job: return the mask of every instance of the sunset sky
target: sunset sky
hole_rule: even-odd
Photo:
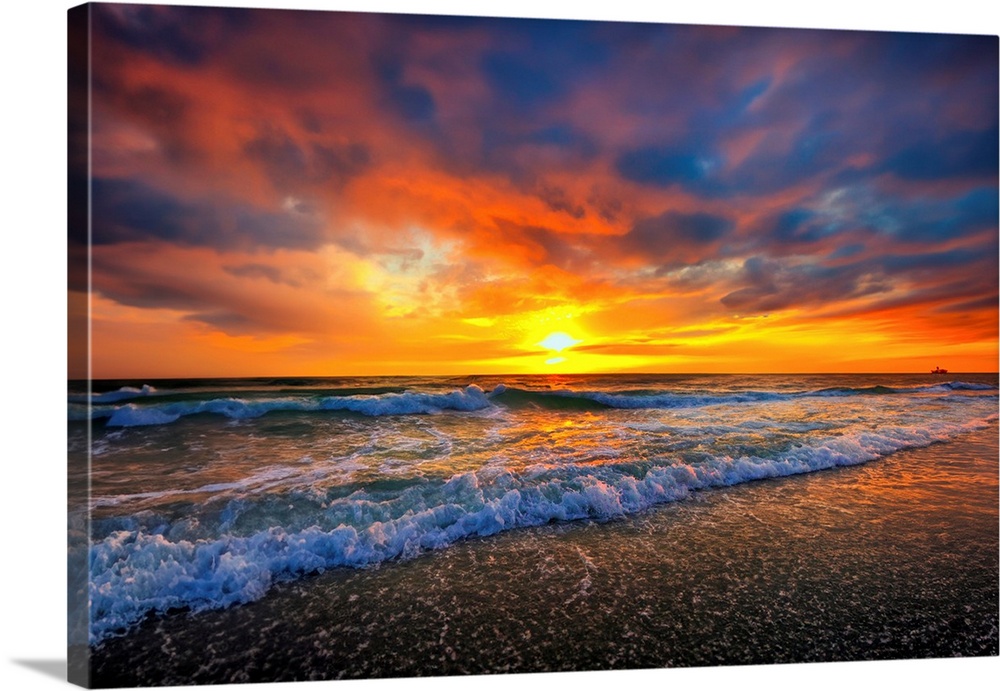
[[[937,365],[956,371],[996,371],[998,354],[998,43],[996,37],[306,12],[97,5],[93,15],[92,134],[92,373],[95,378],[545,372],[924,372]],[[87,274],[70,271],[70,320],[78,326],[87,319]],[[86,225],[71,227],[70,262],[86,257]],[[71,180],[85,177],[87,161],[70,160]],[[85,367],[71,362],[70,377],[86,376]]]

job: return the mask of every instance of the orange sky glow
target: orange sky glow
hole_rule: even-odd
[[[70,227],[70,264],[91,260],[92,276],[70,270],[69,322],[91,332],[93,378],[630,372],[924,372],[938,364],[955,372],[997,370],[997,38],[518,20],[451,19],[339,13],[97,5],[93,23],[93,120],[80,136],[90,141],[90,161],[71,160],[71,180],[90,164],[92,230]],[[87,359],[71,348],[70,378],[87,376]]]

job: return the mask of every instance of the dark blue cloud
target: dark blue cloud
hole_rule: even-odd
[[[902,280],[911,288],[900,296],[892,298],[879,305],[880,308],[929,303],[939,303],[935,310],[957,312],[979,309],[984,305],[999,306],[996,300],[1000,270],[997,263],[998,243],[996,237],[976,245],[945,250],[921,252],[910,254],[890,254],[873,258],[865,263],[873,270],[880,270],[895,280]]]
[[[557,146],[569,149],[573,149],[585,155],[595,155],[596,147],[592,139],[570,125],[565,123],[555,123],[527,132],[522,139],[526,143]]]
[[[68,173],[68,240],[70,245],[87,246],[89,233],[88,226],[89,221],[88,214],[88,196],[89,192],[88,177],[86,169],[81,170],[74,166],[70,166]]]
[[[821,194],[818,198],[793,207],[770,214],[752,226],[745,236],[746,246],[755,252],[767,252],[771,254],[799,253],[819,249],[802,247],[839,236],[838,241],[856,243],[858,234],[869,235],[887,228],[898,228],[898,220],[886,212],[886,204],[878,199],[869,189],[863,188],[841,188],[832,193]],[[856,245],[852,253],[843,248],[838,256],[842,257],[860,250],[861,245]]]
[[[884,276],[872,272],[861,263],[841,266],[826,266],[819,263],[792,264],[763,257],[751,257],[745,261],[740,275],[736,282],[743,285],[721,298],[720,302],[729,309],[750,313],[766,313],[798,306],[829,303],[888,291],[891,286]]]
[[[912,205],[899,215],[904,219],[897,237],[901,240],[908,242],[945,242],[996,227],[1000,213],[1000,192],[995,188],[981,188],[972,191],[958,198],[942,201],[919,203]]]
[[[719,186],[713,172],[720,162],[718,157],[704,150],[694,150],[677,147],[640,147],[624,151],[616,161],[616,169],[626,180],[655,186],[666,187],[676,184],[686,188],[706,192],[718,190]]]
[[[830,254],[828,258],[836,260],[844,259],[856,256],[862,253],[865,249],[865,245],[862,243],[851,243],[839,247]]]
[[[995,282],[997,274],[996,254],[997,244],[995,241],[984,245],[910,254],[889,254],[873,259],[872,263],[876,264],[888,273],[899,275],[907,275],[913,278],[918,278],[936,274],[943,270],[970,267],[993,266],[992,270],[985,272],[985,276]],[[984,274],[978,271],[966,277],[970,280]]]
[[[592,162],[600,153],[599,144],[588,134],[567,123],[557,122],[536,125],[531,119],[512,118],[494,113],[477,120],[480,129],[475,136],[459,141],[452,140],[445,131],[432,135],[441,155],[441,164],[454,174],[464,177],[486,171],[493,175],[503,175],[524,193],[544,196],[538,192],[542,188],[559,186],[545,181],[552,167],[575,171]],[[584,200],[566,200],[573,209],[579,208]],[[539,166],[537,161],[539,155],[545,159],[547,165]]]
[[[497,34],[504,49],[489,51],[482,56],[479,66],[486,81],[493,91],[493,106],[508,111],[512,109],[528,113],[555,100],[571,91],[576,85],[593,77],[612,57],[614,50],[607,34],[609,25],[595,22],[529,19],[494,19],[490,29]]]
[[[224,45],[227,38],[246,29],[254,20],[253,11],[236,8],[172,7],[166,12],[163,7],[148,5],[133,5],[103,6],[99,3],[92,6],[94,32],[100,37],[168,62],[190,67],[204,64],[220,45]]]
[[[384,100],[391,110],[405,121],[416,125],[433,123],[437,110],[435,100],[429,90],[419,84],[407,83],[403,78],[404,57],[396,46],[388,51],[375,56],[375,68],[385,95]]]
[[[780,214],[774,224],[773,237],[783,242],[810,243],[818,241],[826,234],[826,227],[821,223],[817,223],[817,214],[809,209],[799,208],[793,208]]]
[[[737,287],[720,300],[726,308],[751,313],[764,313],[796,307],[840,302],[848,299],[889,293],[896,284],[908,287],[900,295],[886,296],[876,306],[882,308],[932,301],[952,304],[982,295],[996,295],[998,283],[997,237],[973,246],[908,253],[890,253],[868,257],[849,263],[826,264],[819,260],[797,261],[758,256],[747,259],[735,281]]]
[[[923,81],[928,75],[955,76],[962,73],[967,74],[980,70],[984,67],[995,69],[997,60],[997,37],[980,35],[936,34],[901,32],[872,32],[866,35],[867,40],[861,57],[879,77],[889,82],[910,81]]]
[[[322,226],[310,218],[262,210],[241,202],[224,202],[218,199],[193,201],[184,201],[137,181],[95,178],[93,182],[93,244],[104,245],[132,241],[164,241],[180,245],[203,246],[224,250],[239,249],[254,249],[259,247],[316,248],[323,241]]]
[[[649,186],[676,187],[705,198],[767,194],[812,181],[864,182],[886,172],[914,181],[996,176],[997,166],[997,43],[995,37],[975,37],[777,30],[747,30],[725,37],[687,27],[675,27],[657,42],[653,33],[628,75],[635,87],[625,96],[632,112],[646,119],[647,143],[619,152],[613,162],[622,178]],[[767,133],[760,146],[735,167],[725,167],[726,144],[735,137],[756,132]],[[768,74],[768,66],[784,45],[798,61],[780,80]],[[956,134],[950,121],[958,111],[969,121],[980,120],[986,126]],[[657,132],[655,113],[669,113],[669,127]],[[876,161],[863,166],[850,161],[874,155]],[[703,61],[691,60],[697,54],[709,56]]]
[[[711,190],[718,196],[741,194],[760,195],[781,191],[810,180],[824,179],[845,165],[844,158],[856,148],[850,135],[844,132],[830,113],[824,112],[813,116],[797,138],[787,147],[762,147],[743,160],[736,168],[720,176]]]
[[[576,163],[589,161],[597,155],[599,150],[592,138],[568,124],[559,122],[537,127],[507,120],[484,121],[481,137],[481,148],[475,157],[470,156],[467,160],[491,171],[505,173],[513,180],[523,182],[536,180],[538,171],[530,164],[531,157],[524,155],[525,150],[545,148],[571,165]]]
[[[764,77],[751,84],[738,93],[734,103],[731,108],[732,112],[745,113],[748,107],[752,104],[769,89],[773,82],[772,78],[768,77]]]
[[[520,123],[499,122],[484,125],[482,135],[484,155],[491,160],[503,160],[509,157],[503,155],[519,147],[531,146],[536,147],[545,146],[561,150],[565,153],[587,159],[591,158],[597,154],[597,147],[592,138],[567,123],[555,123],[538,127],[526,127]]]
[[[721,146],[714,141],[727,133],[726,128],[712,129],[717,122],[707,117],[691,134],[683,138],[685,143],[634,147],[623,152],[615,159],[615,168],[624,179],[650,186],[667,188],[675,186],[702,197],[711,198],[765,194],[782,190],[809,179],[825,175],[842,164],[844,150],[851,150],[842,134],[831,127],[829,114],[813,116],[812,122],[787,150],[766,146],[756,151],[733,169],[727,169]]]
[[[966,131],[949,134],[935,141],[925,141],[913,144],[889,157],[879,169],[884,172],[890,172],[904,180],[938,180],[954,178],[983,177],[996,177],[998,169],[998,131],[996,127],[979,131]]]
[[[419,123],[432,121],[437,110],[433,97],[429,91],[421,86],[411,85],[397,85],[390,90],[390,99],[397,110],[407,121]]]
[[[655,262],[686,261],[692,248],[705,248],[720,240],[733,229],[734,225],[730,219],[724,217],[701,212],[689,214],[673,211],[669,211],[657,216],[643,219],[635,223],[631,230],[621,238],[621,246],[627,251],[639,254]]]
[[[952,196],[931,198],[919,196],[903,198],[864,184],[823,193],[799,206],[774,213],[753,226],[743,237],[747,250],[775,255],[806,251],[802,246],[823,242],[827,248],[830,242],[848,243],[854,250],[844,247],[831,256],[842,258],[858,253],[867,239],[889,240],[908,244],[939,245],[974,236],[996,228],[1000,211],[1000,193],[995,187],[980,187]]]
[[[495,97],[500,103],[529,108],[555,100],[562,92],[562,84],[537,65],[519,54],[495,52],[486,54],[482,61],[482,70],[489,84],[495,92]]]
[[[702,107],[694,110],[687,123],[689,129],[702,135],[706,133],[719,133],[766,124],[767,120],[749,108],[772,87],[773,81],[772,77],[763,77],[744,87],[736,85],[723,89],[723,93],[717,95],[718,102],[709,107]]]

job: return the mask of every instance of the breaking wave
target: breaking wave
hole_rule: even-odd
[[[833,387],[810,391],[734,391],[708,392],[631,390],[613,391],[536,390],[499,384],[488,394],[475,383],[446,393],[413,391],[343,395],[297,394],[238,394],[207,398],[157,395],[157,390],[147,384],[140,388],[124,387],[116,391],[93,395],[88,406],[86,395],[70,395],[69,400],[69,420],[103,419],[109,427],[129,427],[170,424],[186,416],[212,414],[235,420],[251,419],[273,412],[325,413],[340,412],[372,416],[427,415],[448,411],[473,412],[496,406],[512,409],[535,408],[559,411],[615,409],[677,409],[787,401],[799,398],[932,394],[997,390],[995,386],[981,383],[954,381],[929,386],[893,387],[878,385],[867,387]]]
[[[435,481],[415,480],[393,491],[358,489],[349,495],[311,498],[292,519],[275,524],[273,514],[265,511],[267,521],[240,522],[242,516],[251,514],[255,499],[230,499],[212,536],[187,535],[183,526],[137,516],[119,520],[90,546],[91,643],[127,630],[148,615],[182,607],[197,611],[248,602],[262,597],[273,584],[336,567],[360,567],[413,556],[474,536],[487,536],[509,529],[584,518],[606,520],[684,498],[691,492],[866,462],[903,449],[925,446],[996,422],[996,413],[974,421],[888,427],[814,439],[767,455],[709,455],[695,462],[684,462],[675,457],[617,462],[599,466],[539,463],[518,471],[492,466]],[[355,407],[366,414],[390,414],[377,411],[428,412],[441,409],[474,410],[489,404],[486,395],[477,387],[431,397],[405,394],[378,400],[326,403]]]

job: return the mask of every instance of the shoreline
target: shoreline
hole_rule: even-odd
[[[170,615],[150,620],[122,638],[109,639],[93,650],[95,686],[414,676],[936,657],[997,655],[996,424],[948,443],[904,451],[865,464],[692,494],[689,499],[610,521],[581,521],[530,528],[461,542],[413,559],[360,570],[338,569],[275,587],[261,600],[221,611]],[[937,488],[920,472],[948,465]],[[955,482],[966,504],[954,505]],[[964,475],[977,479],[962,487]]]

